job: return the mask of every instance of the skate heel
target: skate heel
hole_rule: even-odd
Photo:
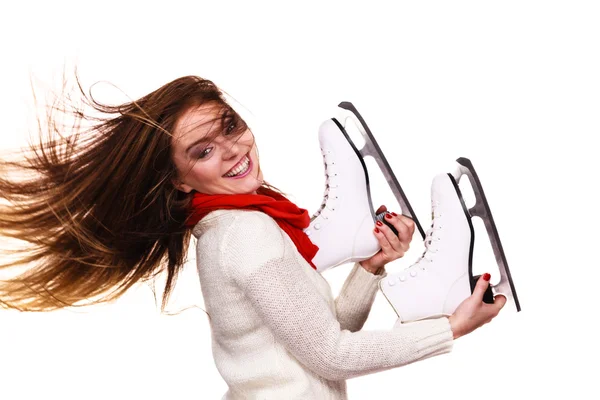
[[[452,174],[457,183],[463,175],[467,176],[475,194],[476,204],[468,211],[471,217],[476,216],[480,217],[484,223],[499,269],[500,275],[500,279],[499,283],[493,286],[490,285],[492,292],[496,295],[500,294],[506,297],[507,303],[511,303],[515,308],[517,312],[521,311],[521,307],[517,295],[497,229],[487,200],[483,190],[483,188],[471,161],[469,159],[461,157],[456,160],[458,164],[456,169]]]

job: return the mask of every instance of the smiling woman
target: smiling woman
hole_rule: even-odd
[[[151,279],[164,270],[168,271],[161,311],[184,264],[191,235],[197,239],[196,260],[204,302],[209,316],[215,365],[229,388],[225,399],[257,398],[280,399],[347,399],[346,379],[390,369],[451,351],[454,339],[486,323],[498,313],[502,302],[482,309],[486,281],[481,278],[475,293],[452,316],[401,324],[386,331],[362,331],[387,263],[404,256],[415,226],[409,218],[391,212],[386,218],[398,232],[379,222],[372,227],[382,249],[369,259],[354,264],[339,295],[334,299],[329,285],[311,262],[318,249],[304,232],[311,217],[263,179],[253,134],[211,81],[186,75],[135,101],[117,106],[103,105],[84,95],[85,103],[104,116],[92,118],[78,108],[72,110],[79,128],[83,119],[92,123],[92,128],[65,134],[49,115],[47,130],[40,132],[40,143],[23,152],[19,160],[0,160],[0,233],[28,244],[18,251],[6,249],[0,268],[32,266],[27,272],[0,283],[0,306],[26,311],[41,311],[107,302],[119,297],[137,282]]]

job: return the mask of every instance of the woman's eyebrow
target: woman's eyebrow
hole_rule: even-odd
[[[211,141],[212,140],[206,137],[204,137],[195,141],[188,146],[185,151],[187,153],[195,146],[202,143]]]
[[[189,134],[195,129],[202,127],[209,124],[211,125],[202,137],[189,144],[185,151],[187,153],[195,146],[199,144],[212,141],[211,137],[214,129],[214,125],[217,123],[218,119],[217,118],[213,118],[207,121],[203,121],[191,127],[185,134]]]

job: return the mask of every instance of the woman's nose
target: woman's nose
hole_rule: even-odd
[[[239,158],[239,157],[243,151],[242,151],[244,146],[238,144],[236,140],[235,142],[227,142],[223,143],[224,150],[223,151],[223,158],[227,160],[232,159]]]

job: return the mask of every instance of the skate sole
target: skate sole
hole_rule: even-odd
[[[366,166],[361,157],[368,156],[373,157],[377,163],[396,199],[399,203],[402,209],[402,214],[412,219],[416,226],[423,240],[425,239],[425,233],[414,212],[406,196],[392,170],[383,152],[374,137],[367,124],[358,111],[351,102],[340,102],[338,107],[351,112],[360,123],[359,130],[365,140],[365,144],[362,149],[358,150],[351,141],[348,135],[346,135],[348,139],[359,156],[366,172]],[[341,124],[334,119],[342,129],[345,134],[346,132]]]
[[[491,286],[494,295],[500,294],[505,296],[508,302],[512,302],[517,311],[520,312],[521,308],[510,272],[506,258],[494,220],[486,197],[481,183],[471,161],[467,158],[461,157],[456,160],[459,165],[457,169],[453,174],[453,178],[458,182],[463,174],[467,176],[475,193],[476,203],[468,212],[470,216],[478,216],[483,220],[500,272],[500,280],[498,284]]]

